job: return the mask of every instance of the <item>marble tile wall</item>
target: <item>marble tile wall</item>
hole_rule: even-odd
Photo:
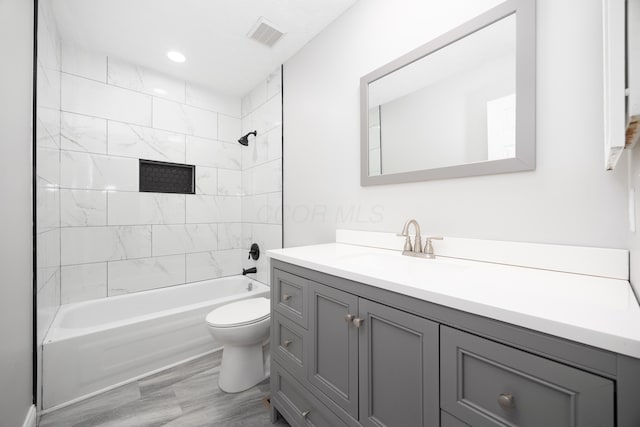
[[[56,23],[49,2],[38,2],[38,18],[39,26],[37,38],[38,46],[37,73],[36,162],[36,208],[37,212],[36,229],[37,259],[37,343],[42,342],[60,305],[60,282],[61,278],[60,259],[60,209],[61,201],[60,178],[60,127],[61,51]]]
[[[245,247],[249,247],[253,241],[258,243],[262,251],[282,247],[282,105],[281,68],[279,67],[242,99],[242,134],[257,130],[257,138],[250,137],[249,147],[242,147],[242,166],[241,191],[244,196],[242,200],[242,238]],[[249,260],[244,257],[242,261],[245,267],[257,267],[256,280],[269,284],[269,276],[267,258],[263,254],[258,261]]]
[[[37,35],[38,51],[37,64],[36,140],[35,147],[36,169],[36,243],[37,247],[36,262],[36,302],[37,378],[39,391],[42,377],[42,344],[61,303],[61,276],[60,255],[61,227],[60,211],[62,194],[60,186],[61,113],[60,109],[61,97],[61,50],[57,27],[49,1],[38,2],[38,31]]]
[[[51,279],[60,281],[58,298],[65,304],[240,273],[244,251],[242,235],[243,178],[241,146],[236,142],[241,135],[241,99],[212,92],[206,89],[118,59],[63,44],[61,50],[58,146],[43,138],[43,142],[56,148],[59,162],[42,172],[43,180],[54,181],[59,188],[57,275]],[[139,158],[196,165],[196,195],[138,193],[138,162]]]

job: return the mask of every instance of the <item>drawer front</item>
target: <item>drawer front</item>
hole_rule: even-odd
[[[306,331],[298,325],[284,317],[279,313],[274,313],[273,334],[272,346],[281,359],[285,363],[285,368],[297,377],[301,379],[305,376],[304,350]]]
[[[332,412],[318,400],[276,362],[271,366],[271,380],[272,402],[292,426],[315,426],[320,427],[333,426],[346,427],[346,425]]]
[[[274,279],[272,283],[273,289],[273,293],[272,298],[274,310],[303,327],[307,329],[307,300],[306,296],[307,290],[307,280],[303,278],[274,268]]]
[[[613,381],[485,339],[450,328],[441,326],[441,408],[473,427],[514,425],[525,427],[614,426],[614,390]]]

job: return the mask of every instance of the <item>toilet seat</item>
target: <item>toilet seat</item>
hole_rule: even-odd
[[[206,320],[209,325],[213,327],[222,328],[237,327],[257,323],[270,317],[270,300],[263,297],[258,298],[252,298],[224,305],[213,310],[206,316]]]

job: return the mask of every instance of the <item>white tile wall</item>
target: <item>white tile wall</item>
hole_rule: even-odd
[[[71,113],[63,112],[60,117],[61,123],[61,148],[67,150],[80,151],[103,154],[107,154],[107,121],[104,119],[88,116]]]
[[[227,142],[236,143],[241,135],[241,120],[238,118],[229,116],[222,114],[218,114],[218,139]]]
[[[185,283],[185,255],[176,255],[174,256],[159,257],[112,262],[108,263],[108,295],[111,296],[141,291]]]
[[[102,263],[86,264],[67,266],[61,267],[61,280],[62,284],[61,299],[62,305],[92,299],[107,297],[107,262]]]
[[[58,187],[38,186],[36,189],[36,205],[38,214],[37,219],[37,232],[39,233],[59,228],[60,224],[60,190]]]
[[[220,113],[229,116],[239,118],[241,117],[241,100],[236,97],[213,92],[212,91],[197,85],[186,82],[186,103],[192,106]]]
[[[41,358],[41,345],[60,304],[60,185],[60,94],[61,82],[60,45],[57,27],[49,2],[38,2],[38,27],[37,40],[38,44],[37,73],[37,98],[36,102],[37,116],[35,121],[36,135],[37,184],[36,193],[36,207],[37,211],[36,228],[37,259],[36,266],[37,309],[36,316],[36,332],[38,359]]]
[[[60,210],[61,214],[61,226],[66,227],[79,226],[103,226],[107,224],[107,192],[98,190],[81,190],[61,189],[61,205]]]
[[[242,146],[237,143],[229,143],[208,139],[190,136],[186,137],[186,163],[217,168],[221,168],[239,170],[241,169],[241,150]]]
[[[216,195],[218,192],[218,169],[201,166],[196,166],[196,194]]]
[[[61,229],[61,265],[70,265],[138,258],[151,257],[151,226],[115,226],[113,227],[74,227]]]
[[[62,72],[62,88],[61,107],[63,111],[71,112],[146,126],[151,126],[151,119],[152,97],[148,95],[68,74]]]
[[[242,223],[222,223],[218,225],[218,250],[231,249],[240,249],[246,247],[250,247],[247,245],[243,245],[242,236]]]
[[[138,159],[109,156],[62,150],[60,154],[61,184],[62,188],[137,191],[138,189]]]
[[[270,76],[253,94],[251,119],[243,118],[240,98],[225,95],[104,55],[65,45],[62,50],[62,74],[43,68],[43,105],[39,105],[38,146],[44,148],[41,175],[42,194],[42,214],[50,210],[38,225],[42,264],[42,288],[54,282],[58,291],[45,290],[63,303],[69,303],[235,274],[239,273],[253,234],[244,236],[242,208],[246,185],[253,192],[279,188],[270,162],[280,159],[281,132],[276,123],[280,114],[272,109],[281,102],[270,102],[279,92],[279,77]],[[138,162],[140,158],[196,165],[196,195],[138,193]],[[248,148],[237,144],[244,124],[251,126],[255,123],[273,130],[259,133]],[[263,211],[280,200],[272,193],[260,194]],[[276,222],[267,212],[261,220],[255,212],[255,224]],[[248,154],[254,147],[257,154],[253,160]],[[265,178],[265,182],[254,185],[252,180]]]
[[[37,107],[37,119],[36,123],[37,129],[36,136],[37,146],[40,146],[50,148],[59,148],[60,144],[59,137],[60,139],[60,128],[61,114],[59,109],[53,109],[42,107]]]
[[[281,118],[282,114],[281,77],[280,67],[242,99],[242,134],[257,129],[258,135],[242,152],[242,221],[240,243],[243,248],[248,248],[252,242],[258,243],[262,251],[282,247],[282,129]],[[254,278],[269,284],[269,275],[266,257],[261,257],[258,261],[248,260],[243,256],[242,261],[244,267],[256,266],[258,271]]]
[[[241,256],[245,253],[239,250],[222,250],[222,251],[198,253],[186,255],[186,276],[187,282],[190,282],[238,274],[242,270]]]
[[[60,110],[60,102],[61,74],[59,70],[45,67],[39,60],[38,62],[37,77],[37,86],[38,106]]]
[[[84,49],[67,44],[63,44],[61,53],[62,67],[62,71],[66,73],[106,83],[107,79],[107,56],[96,52],[88,51]]]
[[[219,169],[217,182],[218,190],[217,194],[222,195],[235,196],[239,196],[243,195],[242,182],[242,172],[238,170]]]
[[[179,225],[155,225],[152,227],[153,237],[152,252],[153,256],[158,256],[185,253],[189,253],[209,251],[213,251],[218,249],[218,224],[181,224]]]
[[[213,139],[218,139],[218,114],[214,112],[167,100],[156,98],[153,99],[153,128],[162,129],[190,135]]]
[[[185,163],[185,135],[166,131],[113,121],[109,121],[108,127],[109,143],[108,151],[110,155],[145,159],[176,163]]]
[[[107,197],[108,201],[108,225],[132,225],[155,224],[184,224],[185,220],[185,195],[181,194],[173,194],[130,192],[109,192]]]
[[[185,103],[186,83],[152,70],[123,61],[116,58],[109,57],[108,62],[108,83],[114,85],[155,96],[177,101],[181,103]]]
[[[230,222],[237,222],[241,215],[241,197],[224,196],[190,195],[186,195],[186,223],[207,223]]]

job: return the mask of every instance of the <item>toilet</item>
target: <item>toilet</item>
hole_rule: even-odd
[[[270,320],[270,300],[263,297],[242,300],[221,306],[211,311],[206,317],[209,333],[223,345],[223,352],[219,378],[219,387],[223,392],[234,393],[244,391],[254,386],[268,376],[268,358],[263,357],[263,345],[269,336]]]

